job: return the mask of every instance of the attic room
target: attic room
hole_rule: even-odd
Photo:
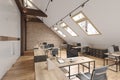
[[[119,0],[0,0],[0,58],[0,80],[120,80],[120,39],[119,35],[120,33],[119,28],[120,24],[119,20],[120,16],[120,9]]]

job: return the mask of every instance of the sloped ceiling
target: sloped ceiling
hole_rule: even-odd
[[[83,46],[84,45],[89,45],[96,48],[108,48],[110,45],[117,44],[117,43],[120,44],[120,35],[119,37],[120,31],[120,4],[119,6],[120,0],[90,0],[83,8],[79,8],[79,9],[72,13],[73,15],[80,11],[84,12],[86,15],[92,22],[102,34],[101,35],[87,36],[80,28],[71,18],[70,16],[69,16],[62,20],[70,26],[73,30],[74,31],[78,34],[78,37],[73,37],[68,34],[64,29],[60,28],[59,28],[63,33],[67,35],[67,37],[63,39],[70,43],[75,42],[81,42]],[[54,1],[50,3],[47,12],[46,10],[46,14],[49,16],[46,18],[44,18],[44,23],[51,27],[58,21],[71,11],[81,4],[87,0],[52,0]],[[34,2],[41,10],[45,11],[45,9],[49,0],[33,0],[33,4]]]

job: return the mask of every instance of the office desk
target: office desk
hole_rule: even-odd
[[[116,60],[118,64],[116,66],[116,72],[120,71],[120,52],[115,52],[113,53],[103,53],[106,55],[115,57],[115,61]],[[105,58],[104,60],[104,66],[105,64]],[[118,67],[119,65],[119,69],[118,71]],[[115,64],[116,64],[116,63],[115,62]]]
[[[47,67],[47,61],[36,62],[34,63],[35,65],[35,77],[36,79],[34,80],[69,80],[70,76],[71,76],[70,73],[70,66],[74,65],[78,65],[78,74],[79,72],[79,65],[84,63],[88,63],[89,65],[88,66],[90,67],[90,63],[93,62],[94,64],[94,69],[95,67],[95,61],[96,60],[85,57],[74,57],[75,61],[71,62],[70,61],[71,58],[67,58],[63,60],[66,62],[62,64],[58,63],[57,59],[53,59],[51,60],[56,66],[57,67],[52,70],[48,70]],[[63,72],[62,72],[60,68],[62,67],[66,67],[67,65],[69,68],[69,78],[65,76]],[[38,49],[34,50],[34,56],[43,56],[44,53],[42,52],[43,51]]]
[[[95,60],[93,59],[88,58],[83,56],[79,57],[69,58],[64,59],[64,63],[59,63],[57,60],[57,59],[52,60],[54,64],[58,67],[62,68],[63,67],[69,67],[69,79],[71,75],[70,74],[70,66],[77,65],[78,65],[78,74],[79,72],[79,67],[80,63],[81,65],[85,63],[88,63],[89,71],[90,73],[90,65],[92,61],[94,63],[93,67],[95,68]],[[71,62],[71,59],[73,59],[75,60]]]
[[[69,78],[65,76],[63,72],[62,72],[60,68],[57,67],[52,70],[48,70],[47,65],[47,61],[43,61],[39,62],[35,62],[34,64],[35,68],[35,80],[69,80]],[[34,56],[36,57],[45,55],[44,51],[42,50],[44,49],[35,49],[34,52]]]
[[[74,46],[76,47],[71,47],[75,49],[80,49],[82,47],[80,46]]]
[[[57,67],[53,70],[49,70],[48,71],[46,62],[38,62],[36,63],[35,64],[35,80],[69,80],[68,77],[66,77],[62,71]]]

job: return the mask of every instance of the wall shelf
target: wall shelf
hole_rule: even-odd
[[[20,40],[20,38],[12,37],[4,36],[0,36],[0,41],[15,41]]]

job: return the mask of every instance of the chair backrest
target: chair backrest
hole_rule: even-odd
[[[107,80],[106,69],[107,71],[107,66],[102,66],[104,67],[94,69],[92,73],[91,80]]]
[[[81,43],[77,43],[77,46],[81,46]]]
[[[68,44],[67,45],[67,50],[68,50],[72,49],[72,45]]]
[[[54,48],[53,50],[52,48],[52,55],[54,56],[58,55],[58,48]]]
[[[41,44],[46,45],[47,45],[47,42],[44,42]]]

